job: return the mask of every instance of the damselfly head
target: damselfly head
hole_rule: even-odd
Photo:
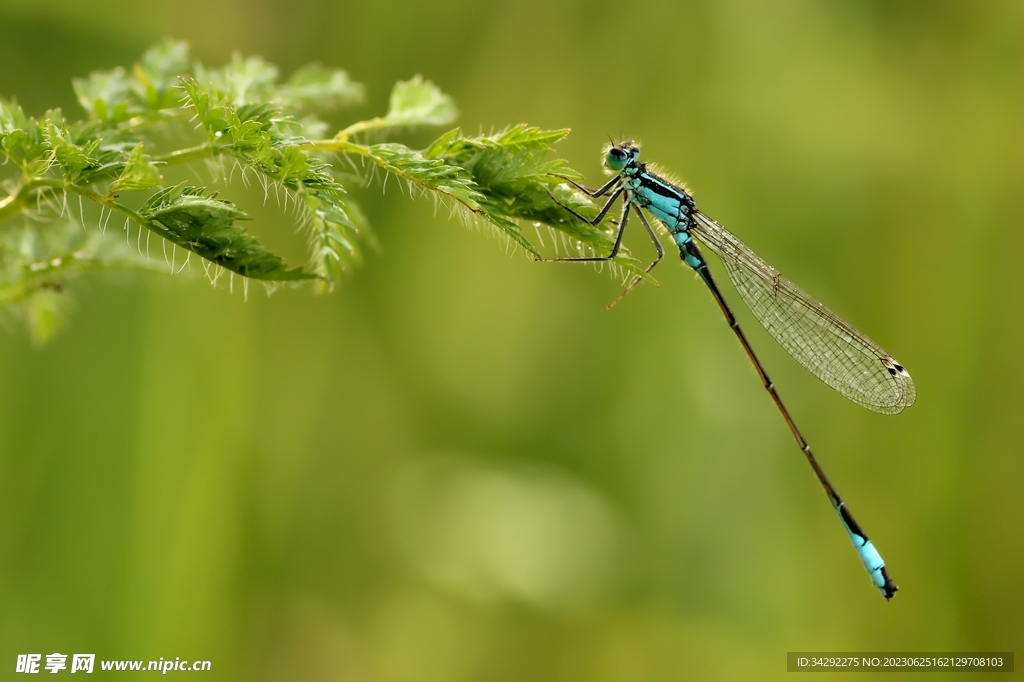
[[[623,170],[629,162],[634,161],[639,157],[640,149],[634,143],[626,141],[613,145],[606,150],[604,161],[605,166],[610,170],[617,173]]]

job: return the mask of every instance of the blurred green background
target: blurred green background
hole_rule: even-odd
[[[899,417],[878,416],[849,403],[806,373],[742,310],[741,321],[827,471],[887,560],[901,591],[889,604],[874,590],[825,498],[706,290],[672,257],[656,271],[662,287],[644,286],[608,313],[620,284],[588,267],[535,264],[486,233],[379,186],[357,192],[384,247],[339,292],[321,298],[301,289],[243,298],[197,278],[126,275],[80,279],[69,328],[52,345],[36,350],[16,326],[0,335],[0,669],[12,676],[16,653],[94,652],[98,659],[210,659],[204,679],[377,681],[783,679],[787,651],[1019,651],[1024,631],[1024,464],[1022,460],[1024,255],[1024,4],[1017,2],[469,2],[418,2],[1,0],[0,95],[16,98],[34,115],[56,105],[78,118],[70,78],[130,62],[164,35],[189,40],[195,58],[218,66],[235,51],[262,55],[288,72],[311,60],[345,68],[368,88],[369,102],[336,124],[381,113],[393,81],[421,72],[455,97],[469,133],[519,123],[574,129],[558,152],[596,183],[600,148],[610,135],[640,138],[646,155],[686,180],[704,210],[899,358],[917,380],[919,403]],[[249,201],[258,229],[301,242],[283,212]],[[651,253],[638,231],[627,240],[640,255]]]

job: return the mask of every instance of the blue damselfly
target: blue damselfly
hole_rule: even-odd
[[[885,414],[895,414],[912,405],[917,393],[908,371],[886,351],[788,280],[727,230],[698,210],[689,191],[664,179],[639,162],[640,148],[630,141],[612,145],[605,151],[604,166],[615,176],[599,189],[591,190],[568,178],[562,178],[592,198],[611,196],[592,220],[563,204],[559,204],[578,219],[598,226],[621,196],[622,206],[615,242],[608,256],[546,259],[555,261],[596,262],[615,260],[632,210],[637,215],[657,249],[657,256],[645,271],[650,272],[664,256],[664,249],[643,211],[649,212],[666,228],[680,251],[681,259],[698,274],[711,292],[834,507],[876,587],[890,600],[898,589],[879,554],[824,473],[722,295],[694,238],[715,253],[722,261],[736,289],[759,322],[804,367],[843,396],[871,410]],[[619,301],[643,279],[638,276],[611,305]]]

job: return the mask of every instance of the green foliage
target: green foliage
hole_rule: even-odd
[[[202,188],[181,185],[160,190],[154,194],[138,212],[141,224],[167,240],[192,252],[214,264],[245,277],[274,281],[310,279],[316,276],[299,268],[288,268],[282,259],[265,250],[255,238],[236,225],[236,221],[249,219],[247,215],[229,202],[218,199],[214,196],[205,196]]]
[[[389,111],[384,120],[389,127],[408,127],[432,125],[438,126],[450,123],[457,117],[457,111],[451,99],[440,91],[432,82],[423,80],[418,74],[410,81],[397,83],[391,92]]]
[[[328,111],[361,103],[365,97],[362,85],[350,80],[347,73],[342,70],[326,68],[318,64],[311,64],[301,68],[294,73],[288,82],[278,87],[276,94],[277,100],[298,111],[305,109]]]
[[[561,159],[545,160],[553,145],[568,134],[568,129],[547,131],[524,125],[519,125],[494,135],[471,138],[460,137],[457,131],[452,131],[435,141],[425,152],[426,157],[444,160],[446,164],[464,169],[481,195],[480,210],[512,239],[536,255],[540,255],[520,232],[520,221],[545,224],[563,231],[581,243],[602,253],[610,252],[614,239],[614,231],[595,227],[577,220],[554,200],[585,213],[592,206],[588,198],[568,187],[562,177],[581,178]],[[644,271],[640,262],[625,254],[615,261],[628,272],[638,275]]]
[[[73,86],[80,105],[95,119],[107,123],[114,124],[128,119],[134,115],[142,113],[143,109],[135,102],[131,92],[131,82],[121,67],[108,72],[94,72],[87,80],[77,79],[73,81]]]
[[[491,135],[467,137],[452,129],[421,151],[380,137],[408,129],[451,125],[458,113],[452,99],[420,75],[394,85],[387,114],[351,124],[330,138],[320,114],[362,102],[364,89],[343,71],[312,64],[281,81],[276,67],[258,57],[235,56],[224,67],[212,68],[191,61],[186,43],[167,40],[149,49],[133,67],[94,73],[72,84],[87,119],[71,122],[57,109],[33,119],[14,102],[0,99],[0,153],[19,173],[3,182],[8,195],[0,201],[0,305],[19,311],[30,323],[35,340],[46,340],[57,327],[66,283],[83,272],[96,269],[153,269],[141,249],[142,232],[182,249],[201,258],[208,272],[222,270],[270,283],[314,280],[319,290],[329,290],[361,261],[361,245],[372,238],[365,215],[346,189],[354,166],[369,169],[355,178],[357,184],[386,183],[392,176],[416,194],[433,196],[472,219],[485,221],[536,258],[542,254],[523,233],[523,225],[546,225],[571,237],[576,245],[607,253],[615,232],[611,224],[594,227],[574,219],[559,203],[587,212],[593,204],[566,184],[562,177],[580,178],[563,160],[549,158],[553,146],[568,130],[545,131],[522,124]],[[305,266],[290,266],[243,227],[249,216],[235,204],[218,198],[216,188],[166,183],[174,167],[206,162],[233,167],[243,181],[254,174],[270,194],[284,199],[308,235],[309,261]],[[113,247],[118,238],[102,229],[115,212],[121,215],[127,231],[138,230],[135,250]],[[623,252],[615,262],[628,272],[640,273],[640,264]],[[79,205],[77,222],[70,217],[69,197]]]
[[[0,98],[0,147],[6,158],[21,166],[27,173],[29,164],[42,158],[47,153],[47,147],[44,141],[44,127],[38,122],[27,117],[19,105],[13,102],[6,102]]]
[[[120,175],[110,186],[110,193],[133,191],[140,191],[160,186],[163,182],[156,167],[145,158],[144,145],[141,141],[132,149]]]
[[[46,141],[51,151],[52,159],[58,163],[67,181],[74,183],[80,179],[87,170],[95,170],[101,165],[94,157],[102,142],[98,139],[89,140],[83,147],[75,143],[70,133],[62,126],[58,127],[51,122],[47,127]]]
[[[0,230],[0,315],[4,318],[21,318],[27,323],[32,340],[36,343],[45,343],[59,330],[64,321],[65,296],[63,292],[66,282],[76,276],[96,270],[166,270],[162,263],[145,257],[139,248],[122,238],[114,238],[98,230],[85,230],[71,219],[62,219],[40,230],[25,226]]]
[[[441,126],[451,124],[457,117],[458,113],[453,101],[431,82],[423,80],[419,74],[409,81],[399,81],[393,88],[390,97],[389,110],[385,116],[355,123],[338,134],[338,139],[348,139],[357,134],[378,130],[383,131],[426,126]]]
[[[432,191],[443,197],[452,199],[474,212],[484,212],[480,202],[483,198],[478,187],[462,168],[439,159],[426,158],[422,153],[394,143],[383,143],[361,148],[360,152],[382,170],[423,189]]]

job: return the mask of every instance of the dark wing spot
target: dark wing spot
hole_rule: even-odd
[[[887,369],[892,376],[894,376],[897,374],[897,370],[895,368],[887,366]]]

